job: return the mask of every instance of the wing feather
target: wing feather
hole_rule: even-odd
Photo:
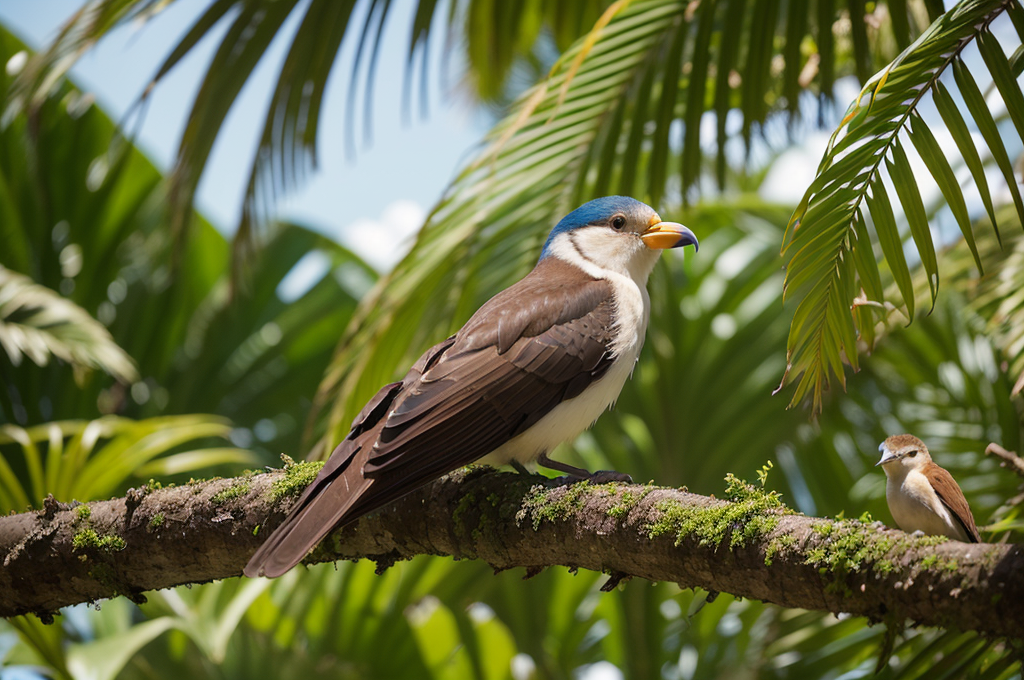
[[[971,542],[982,542],[968,503],[962,491],[950,473],[940,466],[933,462],[924,467],[923,472],[942,503],[946,507],[957,523],[961,526]]]

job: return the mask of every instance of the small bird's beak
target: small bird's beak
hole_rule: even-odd
[[[882,454],[882,458],[874,465],[877,467],[885,464],[894,460],[898,459],[898,456],[894,455],[888,448],[884,442],[879,446],[879,450]]]
[[[681,224],[670,222],[663,222],[653,217],[651,226],[640,235],[645,245],[652,249],[666,249],[680,247],[687,245],[693,245],[696,253],[699,248],[698,240],[691,230]]]

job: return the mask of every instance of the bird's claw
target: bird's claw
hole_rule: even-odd
[[[591,484],[597,485],[615,482],[622,483],[633,483],[632,477],[628,474],[610,470],[603,470],[585,475],[565,475],[556,479],[564,485],[570,485],[585,481]]]
[[[601,470],[591,474],[588,479],[592,484],[603,484],[612,482],[629,483],[633,482],[632,477],[628,474],[610,470]]]

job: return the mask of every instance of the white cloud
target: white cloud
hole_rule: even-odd
[[[809,134],[803,143],[784,152],[773,162],[759,189],[761,196],[767,200],[786,205],[796,205],[801,199],[806,189],[814,179],[817,168],[828,144],[829,134],[824,131]]]
[[[426,217],[426,210],[414,201],[400,198],[387,206],[379,219],[360,219],[347,226],[341,235],[341,240],[351,249],[380,271],[384,272],[390,270],[408,251],[413,242],[413,238]]]

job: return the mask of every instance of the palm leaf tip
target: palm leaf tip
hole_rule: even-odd
[[[23,357],[27,357],[38,365],[45,366],[51,357],[66,361],[78,370],[102,370],[121,382],[132,383],[138,380],[139,376],[133,360],[114,340],[107,328],[77,305],[48,288],[35,283],[26,276],[0,266],[0,343],[13,364],[19,365]]]

